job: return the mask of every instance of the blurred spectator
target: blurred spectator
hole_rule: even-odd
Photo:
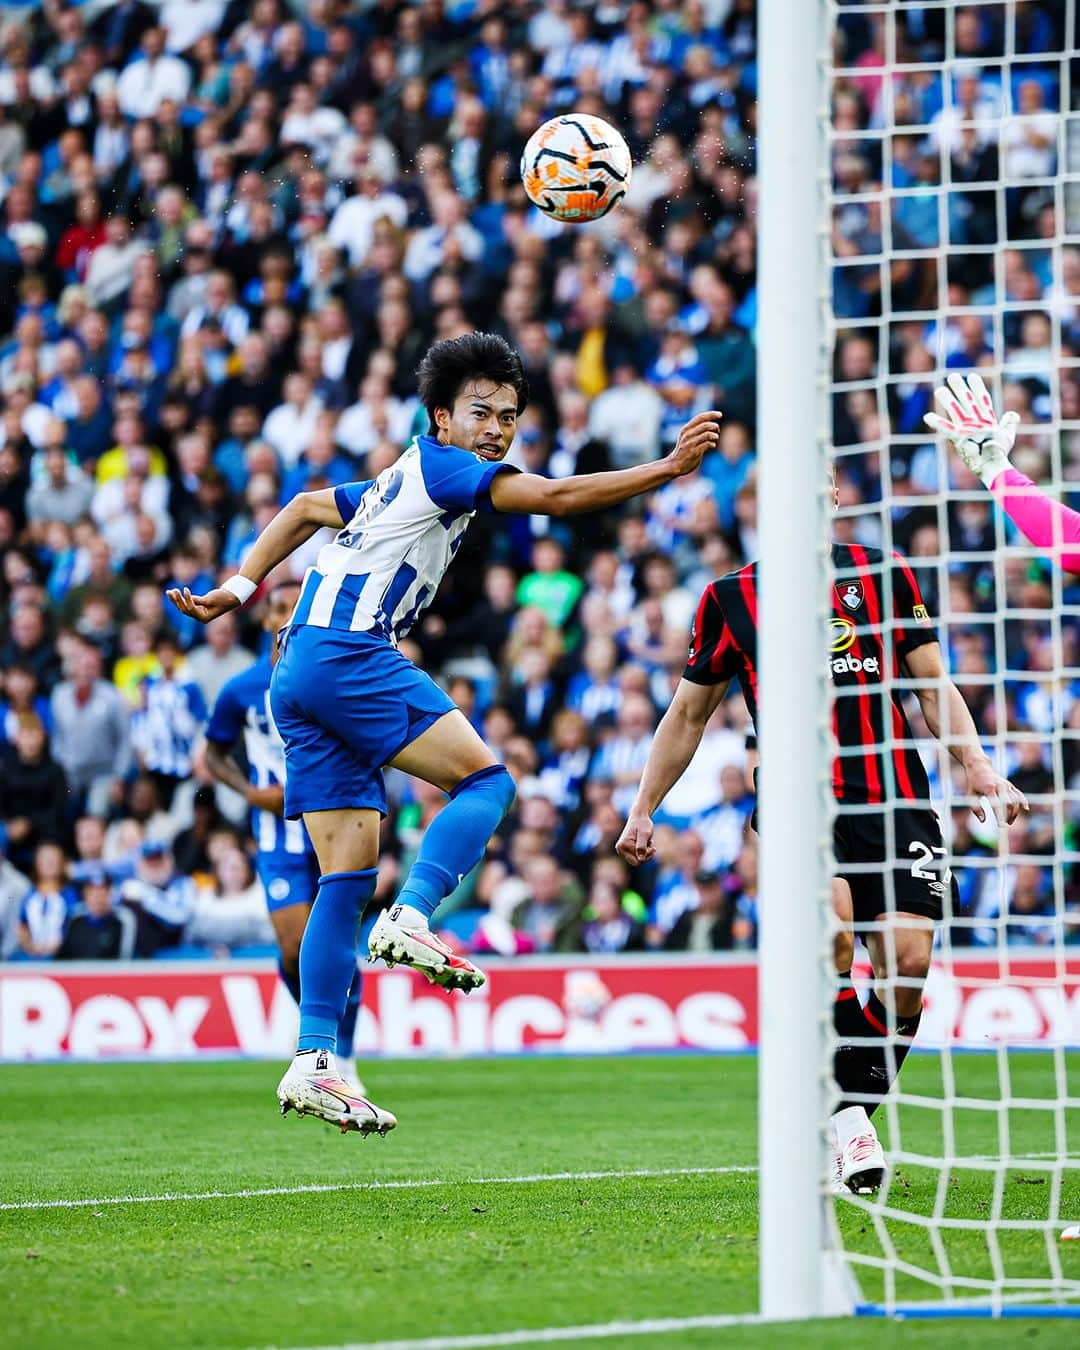
[[[145,30],[140,41],[140,52],[129,61],[120,75],[116,91],[119,104],[125,115],[131,119],[152,118],[157,114],[164,98],[182,104],[190,84],[190,73],[186,64],[177,57],[167,54],[165,50],[166,33],[162,28],[150,27]]]
[[[14,740],[0,755],[0,823],[6,833],[9,856],[16,866],[27,867],[37,846],[44,842],[63,842],[67,835],[68,787],[63,771],[51,756],[46,731],[40,719],[31,714],[24,717],[15,733]]]
[[[584,588],[581,579],[564,569],[565,553],[556,538],[540,538],[534,545],[532,555],[533,571],[525,575],[518,585],[515,598],[519,604],[538,608],[552,627],[561,628],[565,626]]]
[[[683,423],[710,406],[712,391],[706,368],[694,341],[681,319],[671,319],[664,331],[659,355],[645,374],[662,399],[661,430],[661,444],[668,449],[673,447]]]
[[[166,631],[157,638],[154,650],[159,669],[144,681],[141,707],[132,717],[131,740],[141,766],[150,774],[158,789],[163,807],[168,808],[177,786],[189,778],[195,740],[207,715],[207,705],[199,688],[184,669],[178,640]]]
[[[600,955],[644,949],[645,944],[644,925],[633,918],[623,907],[618,887],[610,879],[595,879],[589,891],[589,905],[582,931],[583,950]]]
[[[170,848],[163,842],[151,840],[142,846],[135,861],[134,875],[122,883],[119,900],[134,914],[136,922],[135,955],[142,957],[153,956],[159,951],[179,944],[196,908],[196,888],[192,879],[177,874]]]
[[[614,785],[613,805],[625,815],[632,803],[651,743],[655,717],[650,701],[642,694],[634,694],[624,698],[616,714],[616,734],[602,744],[597,752],[590,774],[608,778]]]
[[[133,911],[117,903],[117,895],[108,871],[102,863],[88,863],[74,870],[73,877],[79,884],[80,899],[71,912],[61,946],[56,954],[58,959],[95,960],[128,959],[134,954],[136,924]]]
[[[214,870],[213,852],[216,835],[227,826],[227,821],[218,808],[214,786],[203,784],[196,789],[192,798],[192,823],[188,828],[179,832],[172,843],[177,868],[186,875],[211,874]]]
[[[34,958],[54,957],[61,945],[67,923],[77,898],[73,889],[67,883],[67,860],[61,847],[55,843],[48,842],[38,845],[33,858],[32,887],[22,900],[19,912],[17,934],[19,948],[24,956]]]
[[[189,941],[216,947],[234,947],[261,944],[274,945],[274,933],[266,908],[266,901],[261,883],[256,879],[248,856],[240,848],[232,847],[223,851],[217,859],[212,888],[202,888],[197,893],[194,911],[185,935]]]
[[[17,663],[28,667],[33,673],[39,687],[50,692],[58,679],[60,663],[43,610],[37,604],[23,603],[14,607],[10,617],[7,642],[0,653],[0,659],[6,667]]]
[[[93,486],[83,473],[68,461],[63,423],[54,420],[50,425],[52,429],[43,445],[45,476],[30,489],[26,499],[27,518],[32,522],[61,521],[72,526],[85,516],[94,496]]]
[[[714,871],[706,871],[697,874],[694,880],[697,902],[677,919],[664,941],[665,949],[695,952],[706,952],[729,949],[733,946],[732,917],[729,899],[725,894],[720,874]]]
[[[554,858],[543,856],[533,859],[524,866],[526,896],[515,908],[511,917],[514,928],[530,939],[533,950],[541,952],[576,950],[579,945],[580,915],[584,901],[579,886],[565,875]]]
[[[132,765],[128,708],[118,690],[103,679],[103,663],[100,650],[91,642],[80,639],[74,647],[70,677],[61,681],[51,693],[54,751],[77,803],[92,814],[106,816],[119,797],[123,782]]]
[[[1006,121],[1002,132],[1003,164],[1006,176],[1011,180],[1030,178],[1046,179],[1052,176],[1055,170],[1057,152],[1058,116],[1045,108],[1044,85],[1037,79],[1024,79],[1017,85],[1018,111],[1016,116]]]
[[[653,386],[645,381],[635,366],[625,360],[613,370],[611,384],[594,399],[589,409],[589,430],[591,437],[607,444],[613,467],[623,468],[655,458],[659,449],[663,403]]]
[[[212,707],[221,689],[228,680],[253,665],[255,657],[249,650],[239,645],[237,620],[230,612],[205,629],[206,641],[187,657],[184,670],[187,680],[197,687],[206,708]]]
[[[39,691],[37,680],[32,669],[25,664],[13,663],[7,669],[3,684],[3,699],[0,703],[0,744],[13,744],[18,730],[30,719],[37,718],[47,731],[51,723],[51,716],[48,699]]]
[[[109,217],[105,224],[105,240],[93,252],[86,270],[85,283],[88,297],[93,305],[106,307],[119,301],[129,288],[133,279],[135,262],[147,250],[147,246],[132,235],[129,218],[121,213]]]

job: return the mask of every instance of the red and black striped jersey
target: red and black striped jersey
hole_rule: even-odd
[[[835,572],[827,670],[834,684],[833,729],[839,752],[833,763],[833,788],[838,801],[856,803],[930,799],[927,776],[900,700],[892,685],[893,677],[904,674],[903,661],[908,652],[938,639],[912,571],[898,554],[889,559],[879,549],[833,544],[832,557]],[[757,645],[757,563],[710,583],[703,594],[696,612],[685,679],[701,685],[719,684],[737,676],[756,725],[758,700]]]

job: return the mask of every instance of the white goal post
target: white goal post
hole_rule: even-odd
[[[826,1213],[820,1189],[825,1023],[829,992],[820,953],[824,940],[821,923],[829,866],[827,787],[818,766],[828,763],[828,701],[823,677],[826,589],[821,580],[828,561],[825,497],[827,356],[822,324],[827,279],[822,228],[825,99],[824,58],[825,6],[817,0],[759,0],[759,254],[758,397],[760,598],[760,745],[764,770],[761,776],[759,809],[762,837],[759,936],[759,1191],[760,1313],[767,1318],[804,1318],[842,1311],[828,1295],[824,1266]]]

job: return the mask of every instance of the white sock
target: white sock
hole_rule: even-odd
[[[860,1105],[852,1105],[837,1112],[830,1118],[830,1125],[837,1149],[842,1152],[853,1139],[860,1135],[875,1132],[864,1107]]]
[[[428,917],[420,910],[408,904],[400,904],[393,907],[390,911],[390,918],[405,928],[414,929],[418,928],[429,929]]]
[[[303,1072],[323,1071],[333,1071],[336,1067],[333,1052],[323,1049],[315,1049],[303,1051],[297,1050],[294,1057],[293,1065]],[[327,1056],[326,1060],[317,1067],[316,1059],[321,1056]]]

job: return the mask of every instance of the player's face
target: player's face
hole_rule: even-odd
[[[460,447],[488,460],[502,460],[511,447],[517,429],[517,395],[511,385],[496,385],[488,380],[467,381],[458,393],[452,409],[435,409],[440,441]]]

